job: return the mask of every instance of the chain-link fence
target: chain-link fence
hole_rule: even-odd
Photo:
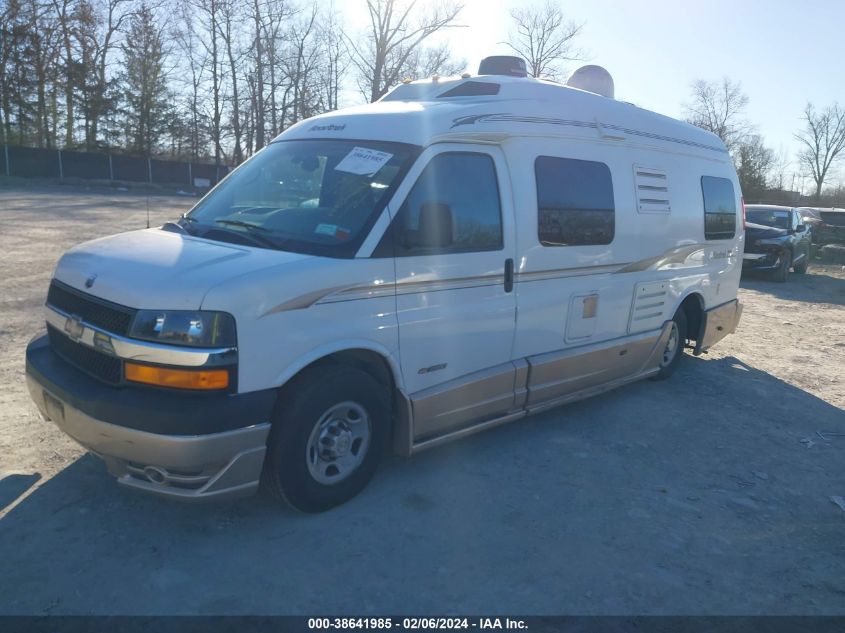
[[[199,163],[163,160],[148,157],[119,154],[107,154],[66,150],[52,150],[9,145],[3,145],[0,154],[0,175],[29,178],[97,180],[168,185],[181,185],[197,189],[206,189],[214,185],[230,171],[228,166]]]

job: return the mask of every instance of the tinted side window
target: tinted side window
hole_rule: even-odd
[[[454,152],[436,155],[426,166],[403,204],[389,232],[394,242],[396,256],[410,256],[496,250],[503,249],[503,233],[499,193],[494,161],[490,155],[476,153]],[[377,250],[381,256],[386,254],[381,244]]]
[[[723,178],[703,176],[701,182],[704,202],[705,224],[705,239],[710,240],[730,239],[734,237],[736,228],[736,204],[733,186],[730,180]]]
[[[597,245],[612,243],[615,227],[615,210],[611,174],[607,165],[599,162],[541,156],[534,161],[538,203],[538,239],[543,246]]]

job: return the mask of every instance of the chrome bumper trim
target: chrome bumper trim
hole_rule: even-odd
[[[66,326],[74,316],[47,304],[46,309],[46,320],[48,324],[74,341],[80,343],[104,353],[126,360],[178,366],[195,367],[233,364],[236,360],[237,348],[193,348],[170,345],[165,345],[128,338],[111,333],[83,321],[78,322],[82,332],[77,336],[69,336]]]

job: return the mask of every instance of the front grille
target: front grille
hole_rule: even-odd
[[[137,310],[112,303],[75,290],[53,280],[48,292],[47,304],[69,314],[77,316],[83,321],[93,326],[118,335],[127,335]]]
[[[120,359],[100,352],[83,344],[75,342],[54,327],[48,324],[47,328],[50,343],[54,351],[65,360],[90,375],[109,384],[119,384],[122,379],[122,364]]]

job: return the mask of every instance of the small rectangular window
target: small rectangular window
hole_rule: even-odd
[[[704,203],[705,225],[705,240],[720,240],[734,238],[736,230],[736,201],[732,182],[725,178],[702,176],[701,183]]]
[[[615,228],[615,209],[611,173],[607,165],[600,162],[542,156],[535,160],[535,171],[538,205],[538,239],[543,246],[603,245],[613,242]]]

